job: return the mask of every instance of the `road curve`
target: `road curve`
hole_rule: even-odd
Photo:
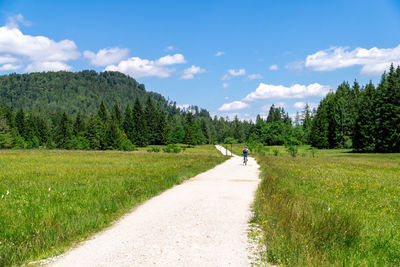
[[[248,224],[251,214],[250,208],[259,180],[258,164],[250,157],[247,166],[243,166],[241,157],[235,156],[219,165],[184,182],[147,201],[102,232],[63,255],[59,256],[50,266],[203,266],[249,266],[247,235]],[[220,151],[225,154],[224,148],[217,146]]]

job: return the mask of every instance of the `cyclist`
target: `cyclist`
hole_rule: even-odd
[[[246,166],[247,164],[247,159],[249,152],[248,147],[247,149],[247,145],[245,145],[244,149],[242,151],[243,158],[243,162]]]

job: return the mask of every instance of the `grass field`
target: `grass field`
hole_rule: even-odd
[[[203,155],[127,152],[48,151],[33,150],[19,151],[0,151],[0,266],[19,265],[36,259],[50,256],[64,251],[74,242],[85,238],[107,226],[114,220],[145,200],[179,183],[224,161],[226,157],[205,152],[215,150],[211,147],[199,148],[195,152],[203,151]]]
[[[300,148],[298,157],[292,158],[283,147],[271,147],[265,155],[255,155],[262,171],[262,181],[258,189],[254,206],[255,216],[253,220],[263,228],[265,242],[267,249],[264,260],[268,262],[286,266],[400,266],[400,154],[359,154],[351,153],[347,150],[318,150],[313,158],[307,147]],[[240,154],[242,145],[235,145],[234,153]],[[279,150],[278,156],[274,156],[273,150]]]
[[[221,154],[217,149],[216,150],[214,145],[199,145],[192,147],[187,147],[187,145],[181,144],[176,145],[178,146],[183,150],[179,153],[186,154],[204,154],[211,155],[209,154],[216,155],[221,155]],[[158,148],[160,151],[157,153],[162,153],[165,146],[166,145],[150,145],[152,146],[144,147],[139,147],[138,146],[137,151],[142,152],[147,152],[149,149],[154,148]]]

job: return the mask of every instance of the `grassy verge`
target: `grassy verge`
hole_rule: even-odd
[[[221,153],[217,150],[216,150],[214,145],[210,144],[206,145],[198,145],[193,147],[189,147],[186,145],[182,144],[178,144],[175,146],[177,146],[182,150],[178,153],[187,154],[198,154],[217,155],[221,155]],[[137,148],[137,151],[142,152],[148,152],[154,148],[159,152],[155,152],[153,151],[150,153],[164,153],[163,148],[167,147],[164,145],[150,145],[152,146],[145,147],[141,147]]]
[[[61,151],[0,151],[0,266],[19,265],[39,258],[46,257],[62,252],[75,241],[85,238],[107,226],[114,220],[143,201],[175,185],[224,161],[226,158],[220,155],[202,155],[150,153]]]
[[[255,156],[262,169],[262,181],[258,189],[254,206],[255,215],[254,220],[263,229],[267,252],[267,262],[288,266],[400,266],[400,154],[354,154],[336,150],[319,151],[315,158],[310,156],[293,158],[288,156],[274,156],[269,154]]]

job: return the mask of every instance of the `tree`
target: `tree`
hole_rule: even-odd
[[[85,129],[85,127],[83,119],[82,120],[81,116],[79,112],[76,116],[75,121],[73,127],[73,134],[76,136],[82,135],[84,133]]]
[[[111,120],[115,122],[118,127],[121,127],[122,125],[122,116],[121,111],[118,105],[115,103],[111,111]]]
[[[302,141],[308,144],[310,143],[310,138],[312,127],[312,123],[310,107],[309,106],[307,102],[306,104],[303,111],[302,121],[303,137],[302,139],[297,139],[300,140],[304,140]]]
[[[179,143],[183,143],[185,135],[185,130],[183,126],[179,125],[178,125],[174,128],[173,128],[169,135],[169,143],[175,144]]]
[[[157,115],[156,109],[150,96],[147,99],[144,111],[144,118],[146,122],[148,135],[148,140],[149,144],[156,144],[157,142]]]
[[[17,131],[20,136],[25,137],[25,116],[24,112],[21,107],[21,109],[19,109],[15,117],[15,123]]]
[[[138,98],[136,98],[133,109],[133,115],[134,135],[134,144],[141,147],[146,146],[148,143],[148,138],[147,127],[142,107]]]
[[[6,119],[1,116],[0,117],[0,149],[9,148],[11,148],[12,144],[12,141],[11,132],[7,124]]]
[[[98,113],[98,117],[103,121],[104,124],[108,119],[108,116],[106,108],[103,101],[102,101],[99,107]]]
[[[101,136],[100,132],[102,128],[102,123],[98,117],[90,116],[90,117],[87,124],[87,130],[85,134],[85,138],[89,141],[89,145],[90,149],[97,150],[101,149]]]
[[[126,107],[123,122],[122,127],[128,139],[133,143],[135,142],[135,137],[134,139],[135,134],[134,132],[133,113],[131,108],[128,103],[128,106]]]
[[[185,134],[184,138],[183,143],[189,145],[187,146],[192,146],[196,145],[195,132],[195,128],[192,114],[190,113],[192,112],[187,112],[186,116],[186,120],[184,126]]]
[[[71,139],[72,135],[72,130],[71,123],[66,113],[64,112],[61,117],[60,121],[56,127],[55,133],[54,140],[56,144],[57,148],[63,148],[65,149],[69,148],[69,143]]]
[[[122,139],[122,134],[117,121],[112,120],[107,126],[107,128],[105,136],[106,149],[117,150],[121,147]]]
[[[371,81],[360,94],[360,100],[359,109],[357,112],[357,116],[355,124],[354,132],[352,141],[354,149],[359,152],[373,152],[375,149],[375,110],[374,106],[375,94],[375,89]]]

